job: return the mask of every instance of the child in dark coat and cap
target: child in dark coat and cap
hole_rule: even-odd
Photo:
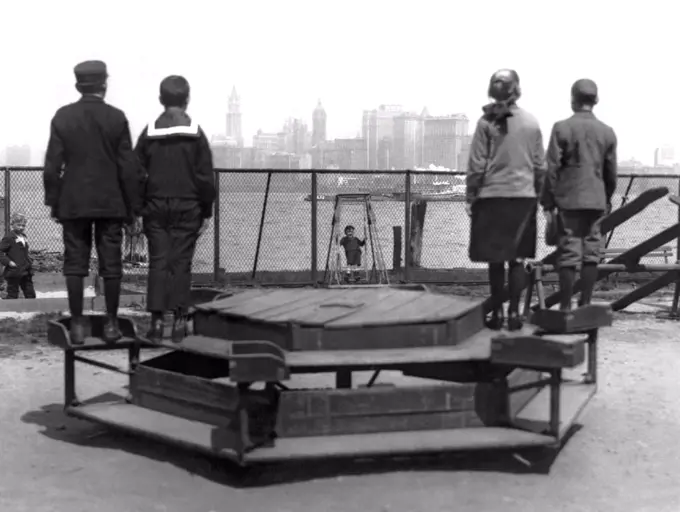
[[[611,200],[617,185],[617,139],[613,129],[595,117],[593,109],[598,102],[598,91],[596,83],[589,79],[581,79],[574,83],[571,90],[572,116],[554,124],[547,152],[548,172],[541,203],[546,213],[552,217],[553,212],[557,211],[558,249],[557,264],[561,294],[560,309],[571,310],[576,273],[580,268],[581,286],[580,306],[590,304],[594,287],[598,276],[598,265],[603,247],[600,220],[611,207]]]
[[[81,94],[80,99],[59,109],[52,118],[48,145],[45,156],[44,173],[45,204],[50,208],[52,217],[61,224],[63,232],[64,254],[63,272],[65,276],[71,317],[70,334],[72,345],[85,343],[86,325],[83,313],[84,299],[84,278],[89,275],[93,238],[98,257],[99,275],[104,279],[104,293],[107,315],[102,337],[106,342],[115,342],[122,336],[118,323],[118,318],[122,273],[122,227],[139,214],[141,199],[139,191],[139,165],[133,151],[128,121],[123,111],[105,103],[108,76],[106,64],[101,61],[86,61],[75,66],[76,88]]]
[[[187,312],[189,306],[192,262],[197,241],[209,222],[216,194],[212,153],[205,133],[186,113],[189,100],[190,87],[186,79],[180,76],[169,76],[160,83],[160,102],[165,110],[156,120],[148,124],[140,136],[135,150],[145,171],[145,187],[143,207],[143,224],[149,247],[149,267],[147,297],[147,309],[152,315],[152,327],[147,337],[152,341],[159,342],[163,335],[163,319],[165,312],[172,311],[174,315],[172,340],[179,343],[186,334]]]
[[[3,274],[7,283],[7,299],[17,299],[20,288],[25,298],[32,299],[36,298],[33,280],[32,260],[30,256],[26,228],[27,220],[24,214],[16,212],[11,216],[10,223],[11,230],[0,242],[0,262],[5,268]]]

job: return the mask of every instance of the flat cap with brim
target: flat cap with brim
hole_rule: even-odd
[[[590,98],[594,99],[598,97],[598,89],[596,84],[593,80],[589,79],[578,79],[573,85],[571,91],[572,95],[576,97],[583,98]]]
[[[95,60],[91,61],[85,61],[75,65],[74,72],[76,79],[78,85],[95,85],[103,83],[108,77],[106,64],[102,61]]]

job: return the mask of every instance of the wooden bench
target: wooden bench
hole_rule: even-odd
[[[646,254],[642,257],[663,257],[665,262],[665,263],[669,263],[669,258],[673,258],[673,248],[670,246],[663,246],[659,248]],[[607,261],[623,254],[628,249],[616,248],[607,248],[603,250],[603,259]]]

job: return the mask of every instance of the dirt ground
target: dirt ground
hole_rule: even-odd
[[[333,512],[435,512],[501,510],[506,512],[559,511],[677,512],[680,508],[680,384],[680,324],[639,314],[618,314],[615,326],[603,332],[600,355],[600,391],[581,418],[582,427],[567,443],[547,474],[532,472],[509,454],[456,456],[401,460],[329,462],[297,464],[268,468],[247,486],[229,465],[160,445],[118,434],[90,424],[65,417],[61,411],[62,387],[61,353],[45,347],[40,330],[34,327],[24,343],[7,346],[8,338],[0,340],[0,396],[0,511],[132,512],[246,512]],[[123,384],[108,372],[85,367],[80,371],[78,388],[81,396],[94,395]]]

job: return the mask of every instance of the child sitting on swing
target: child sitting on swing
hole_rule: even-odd
[[[365,241],[355,237],[355,228],[351,225],[346,226],[344,231],[345,235],[340,241],[340,245],[344,248],[348,267],[352,267],[347,271],[346,278],[348,282],[353,276],[355,282],[360,280],[360,276],[358,272],[354,267],[361,267],[361,258],[362,252],[361,247],[365,246]]]

